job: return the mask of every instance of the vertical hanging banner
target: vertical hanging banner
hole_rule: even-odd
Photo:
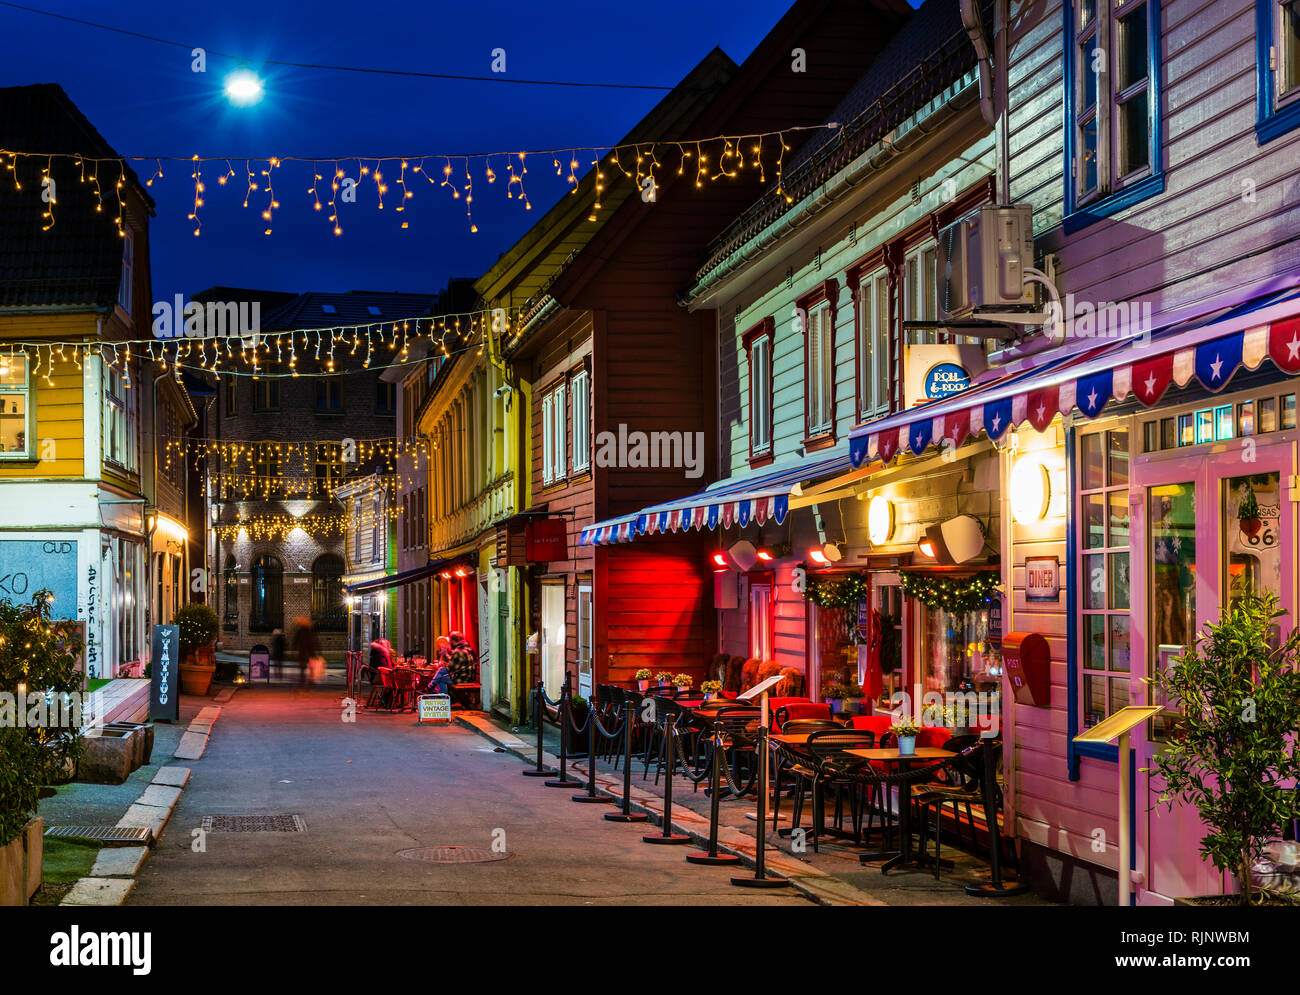
[[[150,719],[161,719],[169,721],[177,721],[179,717],[179,625],[157,625],[152,628],[151,682]]]

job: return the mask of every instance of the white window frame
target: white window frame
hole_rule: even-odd
[[[938,315],[937,308],[938,291],[937,278],[937,242],[930,240],[917,246],[906,254],[903,273],[903,321],[935,321]],[[932,328],[913,333],[911,341],[920,344],[933,344],[938,342],[938,331]]]
[[[104,458],[106,462],[130,473],[138,473],[138,392],[126,386],[125,378],[113,365],[105,363],[103,383],[104,417]],[[120,436],[121,449],[116,443]]]
[[[589,580],[578,583],[577,604],[578,627],[577,636],[577,662],[579,675],[586,675],[590,680],[594,645],[594,611],[593,586]]]
[[[750,445],[752,457],[771,455],[773,441],[772,384],[772,358],[773,336],[760,331],[749,343],[750,411]]]
[[[23,400],[24,424],[24,444],[21,450],[0,451],[0,459],[23,460],[34,458],[35,449],[34,429],[35,425],[34,410],[34,393],[31,382],[32,376],[32,365],[30,357],[24,352],[14,352],[0,354],[0,363],[12,368],[17,361],[23,363],[23,381],[21,385],[7,385],[0,388],[0,407],[5,399],[20,396]],[[14,417],[12,412],[4,417]]]
[[[549,484],[561,481],[566,477],[567,463],[567,432],[566,385],[562,380],[552,388],[542,399],[543,473],[543,484]]]
[[[380,524],[385,522],[386,517],[383,513],[381,496],[375,495],[372,500],[371,545],[371,563],[378,563],[382,562],[382,538],[383,530]]]
[[[828,433],[833,430],[835,422],[835,360],[833,315],[830,300],[822,300],[808,308],[807,349],[808,433],[810,437]]]
[[[591,455],[590,410],[590,374],[584,369],[576,373],[571,380],[573,415],[573,468],[575,472],[589,469]]]
[[[859,378],[862,390],[860,420],[888,413],[890,401],[890,362],[889,288],[886,268],[881,267],[861,279],[858,289],[858,311],[860,326],[859,354],[860,360]]]

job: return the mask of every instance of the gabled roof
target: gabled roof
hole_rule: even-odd
[[[90,179],[95,171],[92,164],[85,167],[86,182],[81,182],[82,167],[72,158],[40,159],[21,157],[16,164],[21,191],[16,191],[9,170],[0,186],[0,309],[84,308],[88,310],[110,310],[116,301],[122,270],[123,244],[116,227],[118,164],[102,163],[97,170],[103,209],[96,211],[98,200]],[[43,153],[74,153],[96,158],[114,158],[118,155],[56,83],[0,88],[0,150]],[[44,231],[41,176],[48,161],[55,188],[54,225]],[[128,165],[124,177],[150,215],[155,205]]]
[[[785,196],[770,188],[712,242],[707,259],[697,272],[701,279],[843,168],[976,66],[976,55],[963,27],[958,0],[927,0],[909,18],[827,118],[842,125],[837,129],[817,133],[788,159],[784,173]],[[985,26],[992,24],[992,0],[980,0]]]
[[[287,330],[385,323],[429,316],[437,312],[440,294],[413,294],[389,292],[352,291],[343,293],[310,292],[298,295],[287,303],[262,316],[262,329],[268,332]]]
[[[596,200],[594,168],[578,183],[576,192],[565,195],[476,282],[476,290],[485,301],[494,302],[506,294],[514,307],[541,296],[550,280],[583,248],[633,192],[634,185],[626,180],[609,155],[600,162],[606,176],[605,188],[600,197],[601,210],[590,220]],[[682,137],[710,99],[735,73],[737,64],[716,46],[694,69],[615,145],[625,145]],[[588,168],[590,163],[579,162],[579,168]]]

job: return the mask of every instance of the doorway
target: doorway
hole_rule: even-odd
[[[565,666],[565,623],[566,589],[565,582],[563,578],[555,580],[544,580],[542,584],[542,678],[547,696],[553,700],[557,700],[563,685]]]
[[[1154,455],[1135,460],[1133,486],[1129,492],[1132,528],[1132,591],[1144,593],[1133,604],[1133,662],[1148,678],[1180,656],[1208,623],[1217,623],[1222,608],[1243,591],[1275,591],[1288,614],[1282,621],[1283,635],[1293,627],[1295,608],[1295,511],[1290,484],[1295,465],[1291,441],[1252,445],[1248,461],[1235,446],[1197,447],[1202,452]],[[1158,806],[1159,778],[1147,769],[1169,735],[1171,722],[1162,714],[1135,732],[1136,868],[1143,878],[1136,895],[1140,904],[1171,904],[1174,898],[1222,893],[1236,885],[1199,856],[1198,845],[1205,831],[1192,805]],[[1148,698],[1154,694],[1142,681],[1131,682],[1133,703],[1164,703]],[[1258,506],[1258,516],[1243,522],[1238,512],[1250,495]]]

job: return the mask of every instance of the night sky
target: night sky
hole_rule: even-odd
[[[223,92],[224,77],[239,64],[209,53],[206,73],[191,72],[190,46],[257,58],[490,76],[491,50],[505,48],[508,76],[673,85],[716,45],[740,63],[786,10],[787,0],[708,4],[679,0],[650,4],[473,2],[381,5],[326,0],[308,5],[234,2],[182,6],[172,0],[123,4],[27,0],[27,5],[185,43],[182,49],[0,6],[0,82],[9,85],[56,81],[122,155],[287,156],[400,155],[517,150],[615,142],[662,97],[658,91],[568,88],[406,78],[330,71],[253,66],[267,83],[266,95],[256,107],[232,107]],[[263,234],[264,194],[241,206],[246,185],[240,163],[225,188],[214,183],[225,164],[205,166],[207,198],[198,239],[187,219],[194,193],[188,163],[166,163],[150,191],[159,204],[151,226],[154,300],[219,284],[291,291],[328,290],[437,291],[450,276],[480,276],[565,190],[548,157],[530,159],[528,190],[533,211],[505,197],[505,160],[496,159],[497,184],[488,186],[475,176],[475,234],[469,233],[464,202],[408,173],[415,196],[404,215],[392,211],[401,201],[393,183],[379,212],[372,184],[362,184],[355,204],[341,205],[342,237],[334,236],[325,211],[314,211],[309,166],[284,166],[277,175],[273,234]],[[153,174],[152,165],[135,163],[142,180]]]

